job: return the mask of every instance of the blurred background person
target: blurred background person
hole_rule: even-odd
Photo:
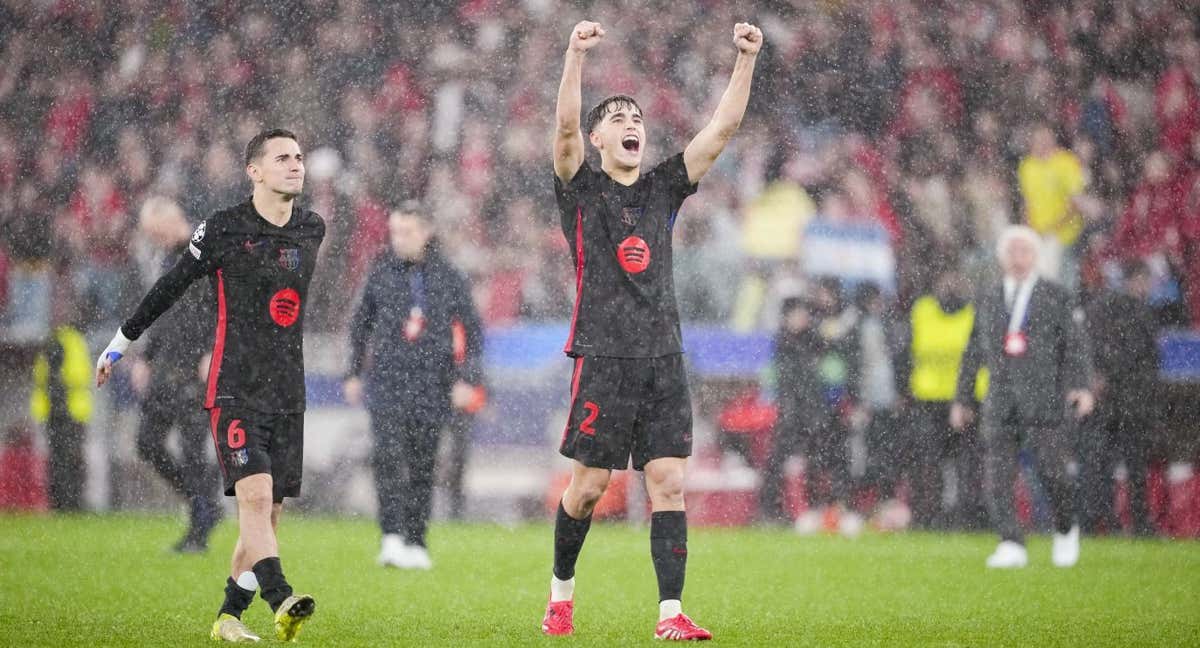
[[[137,452],[189,507],[189,528],[172,549],[181,553],[197,553],[207,551],[208,536],[223,515],[217,495],[219,475],[209,458],[212,454],[210,424],[203,408],[203,394],[208,372],[208,351],[211,347],[213,313],[211,287],[198,281],[192,285],[178,302],[160,318],[159,325],[147,332],[148,339],[131,370],[132,385],[140,400],[140,417],[137,439]],[[193,229],[176,203],[162,196],[153,196],[144,202],[139,212],[139,256],[143,270],[142,283],[147,291],[160,276],[174,265],[180,254],[185,254]],[[167,439],[173,429],[176,433],[179,451],[178,460],[167,448]]]
[[[983,528],[987,522],[982,503],[981,481],[982,471],[980,444],[973,424],[956,430],[950,426],[950,409],[955,397],[964,354],[975,323],[975,306],[969,301],[966,281],[958,270],[952,267],[942,271],[933,282],[933,290],[919,296],[911,307],[905,329],[898,381],[905,393],[907,421],[906,452],[899,454],[906,461],[914,526],[925,529]],[[956,500],[955,511],[946,511],[943,505],[946,486],[942,470],[948,461],[954,478]]]
[[[1037,277],[1036,268],[1041,242],[1037,232],[1025,226],[1013,226],[1002,232],[997,247],[1003,278],[980,287],[975,303],[975,322],[964,356],[949,417],[953,429],[963,430],[969,417],[976,373],[981,366],[989,368],[989,390],[980,410],[980,432],[984,449],[984,488],[991,520],[1002,540],[985,564],[990,568],[1021,568],[1028,562],[1023,533],[1016,519],[1014,487],[1018,469],[1018,455],[1023,448],[1032,455],[1033,471],[1048,496],[1054,527],[1052,562],[1057,567],[1073,567],[1079,559],[1080,548],[1075,479],[1072,468],[1076,460],[1075,429],[1066,416],[1078,419],[1090,414],[1095,403],[1090,388],[1091,370],[1088,345],[1071,298],[1062,285]]]
[[[868,282],[859,285],[854,299],[860,315],[853,336],[858,349],[856,366],[850,367],[855,376],[851,379],[857,386],[858,399],[851,416],[852,426],[862,434],[864,458],[863,475],[860,492],[874,487],[881,504],[878,508],[881,513],[889,507],[904,507],[898,498],[898,488],[907,444],[899,418],[900,398],[897,382],[898,329],[891,303],[876,283]]]
[[[48,447],[48,499],[51,509],[59,511],[81,511],[84,507],[84,486],[87,480],[87,466],[84,459],[84,444],[93,410],[92,385],[92,364],[87,342],[82,333],[59,314],[56,319],[64,320],[52,329],[51,335],[35,358],[33,369],[33,389],[30,406],[33,419],[42,426]]]
[[[1047,122],[1034,125],[1029,135],[1028,153],[1021,161],[1017,172],[1024,209],[1025,222],[1042,236],[1043,248],[1039,254],[1039,273],[1074,288],[1077,276],[1073,248],[1083,228],[1080,199],[1086,187],[1086,175],[1078,157],[1071,151],[1060,146],[1053,128]]]
[[[781,304],[780,329],[776,336],[773,361],[775,382],[775,400],[779,412],[763,471],[760,492],[760,518],[769,523],[792,523],[791,517],[784,509],[784,464],[796,452],[802,452],[807,460],[805,469],[806,475],[814,475],[827,464],[823,460],[827,455],[819,452],[817,443],[832,417],[819,374],[819,362],[822,351],[822,342],[816,332],[811,308],[801,297],[788,297]],[[809,506],[816,506],[810,496]]]
[[[373,439],[372,457],[382,538],[378,564],[408,569],[430,569],[433,565],[427,549],[427,530],[431,512],[436,458],[440,435],[453,410],[473,406],[482,378],[478,362],[455,364],[453,322],[462,324],[466,358],[478,358],[482,347],[481,326],[466,279],[440,252],[427,209],[416,201],[406,201],[388,217],[390,244],[376,259],[368,275],[362,297],[351,323],[351,364],[343,386],[347,401],[354,405],[365,403],[370,414]]]
[[[1115,498],[1113,472],[1119,463],[1125,466],[1133,534],[1141,536],[1153,535],[1154,529],[1149,512],[1147,479],[1152,450],[1160,422],[1158,325],[1149,301],[1152,279],[1150,269],[1140,261],[1125,264],[1122,289],[1105,293],[1089,306],[1087,320],[1092,346],[1092,358],[1096,370],[1095,389],[1099,403],[1098,419],[1081,438],[1081,489],[1083,496],[1083,530],[1093,534],[1102,528],[1111,532],[1121,528],[1114,506]]]

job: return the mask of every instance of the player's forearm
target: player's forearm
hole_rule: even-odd
[[[120,332],[132,341],[138,339],[147,328],[180,299],[197,276],[194,263],[185,253],[174,267],[158,279],[151,289],[143,298],[133,314],[121,327]]]
[[[559,88],[556,109],[556,129],[559,137],[574,136],[580,131],[580,113],[582,104],[581,87],[582,65],[585,54],[569,47],[564,57],[564,66]]]
[[[739,128],[747,107],[757,55],[739,52],[736,59],[729,83],[709,124],[727,141]]]

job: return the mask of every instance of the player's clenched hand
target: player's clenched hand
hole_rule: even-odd
[[[599,23],[588,21],[580,21],[573,29],[570,39],[569,47],[576,52],[582,53],[593,47],[604,38],[605,32]]]
[[[734,44],[741,53],[753,55],[758,53],[763,43],[763,34],[759,28],[749,23],[737,23],[734,28]]]

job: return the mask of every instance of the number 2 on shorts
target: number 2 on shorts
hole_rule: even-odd
[[[581,423],[579,428],[581,433],[591,436],[595,436],[595,431],[592,424],[599,415],[600,409],[598,405],[590,401],[584,402],[584,407],[588,414]]]

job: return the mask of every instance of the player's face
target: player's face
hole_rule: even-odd
[[[262,183],[267,190],[289,197],[296,197],[302,192],[305,174],[303,155],[297,142],[291,138],[281,137],[265,141],[262,155],[247,167],[247,172],[256,184]]]
[[[390,240],[393,250],[400,258],[407,260],[415,260],[421,258],[431,234],[429,227],[417,216],[400,212],[393,212],[388,221]]]
[[[617,103],[613,105],[590,135],[591,142],[599,150],[603,160],[612,160],[618,167],[632,169],[640,166],[645,145],[645,129],[642,116],[638,109],[630,105]]]

